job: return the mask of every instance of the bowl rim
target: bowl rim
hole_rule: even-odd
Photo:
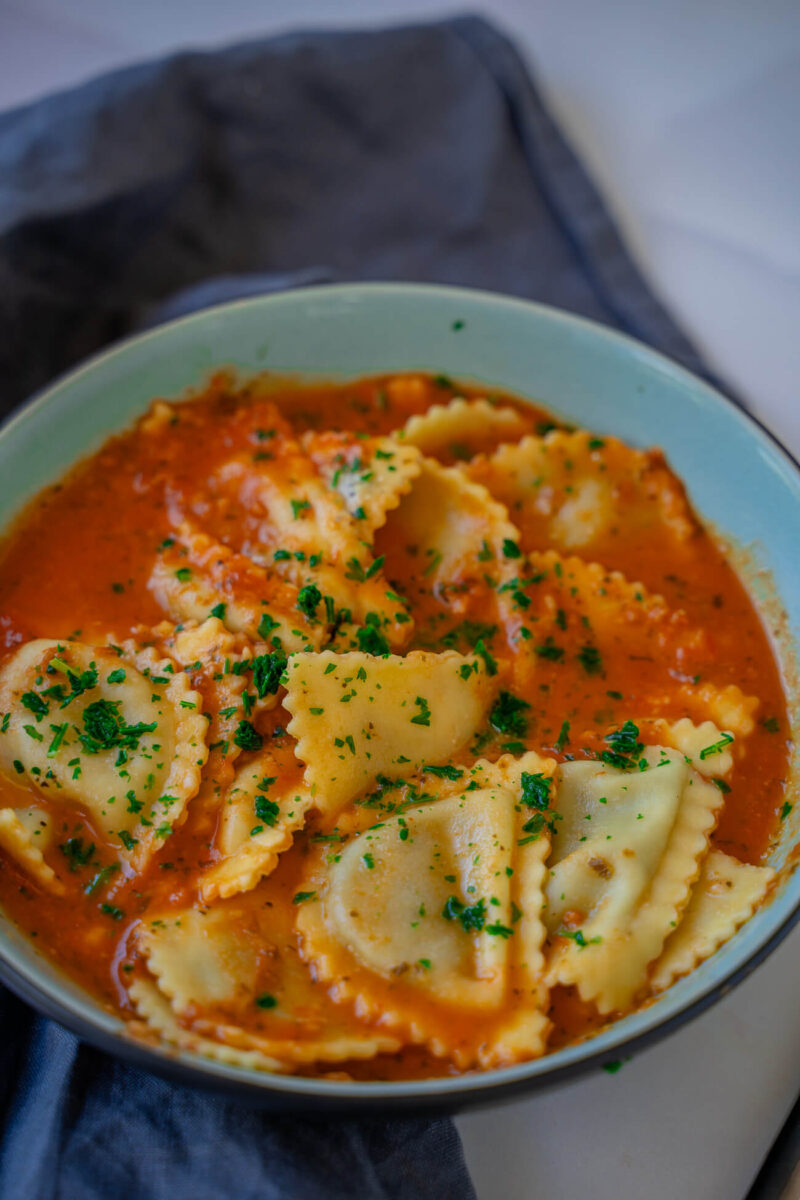
[[[85,993],[96,1009],[91,1018],[79,1010],[79,998],[60,994],[57,981],[44,985],[9,961],[0,937],[0,982],[33,1007],[98,1048],[162,1076],[218,1092],[243,1096],[271,1108],[345,1112],[374,1111],[375,1102],[385,1111],[421,1107],[458,1109],[512,1098],[519,1093],[551,1088],[652,1045],[703,1013],[745,979],[775,950],[800,921],[800,889],[792,907],[745,959],[695,996],[689,996],[673,1013],[652,1021],[638,1033],[613,1033],[623,1022],[608,1027],[603,1046],[593,1051],[591,1036],[551,1055],[512,1066],[450,1077],[390,1082],[339,1081],[262,1071],[247,1071],[188,1052],[156,1048],[126,1032],[123,1018],[109,1015],[89,992]],[[483,304],[495,309],[505,308],[573,329],[610,343],[693,390],[702,392],[778,457],[800,483],[800,462],[760,418],[672,359],[630,335],[550,305],[475,288],[436,284],[389,282],[310,284],[215,305],[120,339],[60,374],[33,394],[0,424],[0,442],[8,439],[61,391],[132,348],[170,338],[178,328],[203,324],[223,313],[280,306],[314,296],[336,299],[418,297]]]

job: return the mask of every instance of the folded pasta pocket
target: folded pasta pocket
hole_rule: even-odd
[[[305,790],[301,772],[289,746],[282,749],[270,749],[250,756],[239,768],[219,807],[219,819],[214,848],[220,855],[220,861],[204,872],[201,878],[201,895],[206,902],[250,890],[276,867],[280,855],[290,847],[295,833],[303,826],[310,799]]]
[[[583,1000],[594,1002],[601,1014],[627,1009],[646,982],[648,966],[658,955],[684,910],[722,800],[722,793],[690,768],[682,754],[664,748],[648,748],[644,753],[645,769],[624,770],[591,761],[566,762],[560,769],[554,806],[559,812],[547,876],[545,920],[550,938],[548,978],[551,984],[575,985]]]
[[[214,480],[215,489],[232,493],[232,512],[247,512],[247,555],[276,571],[300,590],[301,609],[316,620],[323,617],[331,625],[346,621],[361,625],[375,620],[393,646],[402,646],[408,635],[408,616],[397,621],[398,599],[387,595],[387,584],[381,569],[383,563],[372,556],[371,531],[366,518],[349,512],[343,496],[320,476],[310,458],[300,446],[288,444],[263,470],[248,462],[233,458],[219,469]]]
[[[775,876],[773,869],[745,864],[719,851],[711,851],[704,861],[699,878],[693,887],[690,901],[684,912],[679,926],[670,936],[652,972],[651,983],[655,990],[661,991],[709,957],[736,932],[762,902]]]
[[[163,674],[154,655],[144,672],[109,648],[39,639],[26,644],[7,661],[0,673],[0,711],[4,712],[0,736],[0,765],[13,778],[22,776],[35,792],[44,793],[50,800],[78,806],[137,870],[185,817],[186,806],[199,789],[201,772],[207,756],[207,723],[201,712],[201,696],[191,688],[188,679],[165,661]]]
[[[304,447],[324,480],[340,494],[349,512],[359,523],[368,536],[385,523],[387,512],[397,507],[421,469],[421,456],[414,445],[406,445],[391,437],[368,437],[340,431],[308,432],[303,439]]]
[[[375,545],[386,554],[388,576],[411,579],[409,594],[436,592],[441,600],[449,599],[454,608],[463,607],[463,593],[471,580],[492,595],[485,582],[487,576],[494,582],[513,576],[504,552],[510,542],[516,547],[518,533],[504,506],[492,498],[485,488],[471,481],[457,468],[443,466],[432,459],[424,459],[421,472],[408,494],[389,518]]]
[[[418,448],[423,454],[448,462],[463,460],[481,450],[486,450],[489,443],[514,441],[526,431],[525,418],[515,409],[496,405],[483,398],[472,400],[457,398],[445,405],[434,405],[424,413],[412,415],[397,436],[405,443]]]
[[[148,917],[137,931],[137,944],[150,974],[132,979],[129,992],[148,1030],[170,1044],[231,1063],[271,1070],[292,1070],[298,1065],[369,1058],[381,1053],[394,1053],[401,1047],[398,1037],[333,1017],[323,988],[313,982],[293,947],[291,929],[276,906],[257,908],[229,900],[209,909],[172,910]]]
[[[63,894],[63,885],[53,868],[45,859],[45,853],[52,848],[54,840],[53,819],[47,810],[34,805],[18,809],[7,807],[0,810],[0,844],[27,874],[45,889],[55,894]]]
[[[329,626],[318,606],[310,617],[300,600],[300,589],[274,570],[264,567],[184,523],[161,549],[152,570],[149,586],[158,601],[171,616],[180,622],[203,621],[210,616],[218,617],[231,632],[245,635],[251,642],[267,642],[270,647],[290,651],[318,648],[327,637]]]
[[[317,655],[297,654],[288,659],[285,706],[293,716],[287,730],[297,739],[296,755],[305,766],[305,781],[315,808],[332,816],[381,774],[396,779],[426,763],[448,761],[474,734],[483,721],[495,688],[481,660],[450,652],[439,654],[412,652],[405,657],[389,656],[379,658],[356,652],[339,655],[327,651]]]
[[[548,1026],[542,982],[542,885],[548,836],[526,837],[522,831],[531,813],[505,788],[479,789],[416,806],[363,831],[332,856],[326,848],[311,852],[302,887],[315,901],[302,905],[297,919],[305,956],[339,1002],[355,1001],[356,1012],[402,1033],[408,1041],[426,1044],[436,1055],[451,1056],[460,1067],[497,1065],[542,1054]]]
[[[627,537],[664,536],[674,543],[687,542],[698,529],[680,481],[672,474],[659,450],[643,451],[631,448],[614,437],[598,437],[583,431],[569,432],[555,430],[541,437],[529,436],[515,444],[502,446],[491,456],[479,456],[466,470],[507,506],[520,530],[524,549],[540,549],[551,546],[563,551],[580,550],[613,562],[613,550],[622,527]]]

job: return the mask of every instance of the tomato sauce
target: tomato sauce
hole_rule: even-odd
[[[378,435],[398,429],[408,417],[454,397],[486,395],[443,378],[388,376],[345,383],[307,385],[264,377],[241,386],[222,373],[185,406],[177,406],[159,437],[149,436],[146,422],[113,438],[27,506],[3,542],[0,575],[0,662],[24,642],[37,637],[76,638],[99,645],[110,635],[117,642],[165,618],[147,584],[157,548],[218,466],[235,454],[269,457],[266,421],[291,424],[296,430],[350,429]],[[666,544],[625,534],[624,525],[601,561],[664,597],[703,636],[686,646],[682,674],[621,656],[601,674],[560,672],[544,661],[525,692],[531,708],[531,746],[564,758],[558,737],[566,716],[579,741],[585,730],[620,725],[658,688],[662,715],[682,716],[680,685],[707,676],[719,685],[734,684],[760,699],[755,728],[739,758],[714,838],[717,847],[747,862],[758,863],[770,844],[785,797],[789,730],[782,679],[768,635],[741,580],[712,536],[703,530],[689,565]],[[130,1009],[123,981],[138,968],[130,934],[147,908],[179,907],[196,900],[198,871],[216,860],[213,819],[193,814],[141,877],[111,869],[94,887],[83,871],[66,872],[67,897],[54,897],[39,888],[8,858],[0,853],[0,901],[8,913],[56,962],[115,1011]],[[286,953],[291,951],[291,898],[297,887],[306,835],[301,833],[274,873],[241,901],[283,915]],[[385,543],[378,532],[375,554],[386,553],[388,579],[413,597],[419,618],[416,644],[429,648],[436,599],[411,583],[420,574],[399,548]],[[416,1048],[341,1068],[351,1078],[411,1078],[453,1071],[449,1065]],[[554,990],[552,1046],[595,1032],[605,1021],[567,989]],[[58,821],[58,843],[74,837],[96,845],[97,858],[113,867],[114,850],[81,818],[53,805]],[[529,433],[540,432],[555,420],[547,411],[507,395],[496,397],[519,411]],[[217,536],[236,548],[248,530],[221,510],[208,516]],[[31,793],[22,781],[1,778],[0,806],[32,803]],[[280,707],[270,714],[265,733],[288,719]],[[269,1018],[258,1016],[252,1026],[269,1028]],[[322,1068],[312,1072],[336,1078],[337,1069]],[[484,614],[477,607],[469,616],[478,622]]]

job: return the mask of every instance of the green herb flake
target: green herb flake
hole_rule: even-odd
[[[465,931],[479,931],[483,929],[486,917],[486,905],[483,899],[470,906],[466,906],[455,896],[450,896],[446,902],[441,915],[448,920],[458,920]]]

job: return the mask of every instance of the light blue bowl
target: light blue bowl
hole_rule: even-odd
[[[776,624],[775,591],[787,615],[777,649],[789,679],[800,629],[800,470],[787,453],[751,418],[685,370],[630,339],[552,309],[480,292],[428,286],[378,284],[313,288],[221,306],[169,324],[96,357],[38,396],[0,431],[0,523],[5,524],[32,495],[143,412],[154,396],[176,396],[222,365],[327,378],[349,378],[388,371],[426,370],[529,396],[573,423],[644,446],[660,445],[686,484],[698,512],[738,545],[747,548],[752,591],[769,608],[770,628]],[[545,1085],[617,1058],[701,1012],[753,969],[781,940],[800,916],[800,874],[787,873],[774,899],[711,959],[653,1003],[594,1038],[531,1063],[468,1077],[404,1083],[351,1083],[277,1076],[215,1064],[192,1054],[151,1051],[128,1038],[123,1025],[47,962],[0,913],[0,978],[32,1004],[98,1045],[157,1071],[211,1087],[245,1093],[274,1108],[341,1111],[367,1105],[458,1107]],[[799,835],[797,821],[788,820],[772,865],[783,868]],[[800,778],[796,759],[791,778]]]

